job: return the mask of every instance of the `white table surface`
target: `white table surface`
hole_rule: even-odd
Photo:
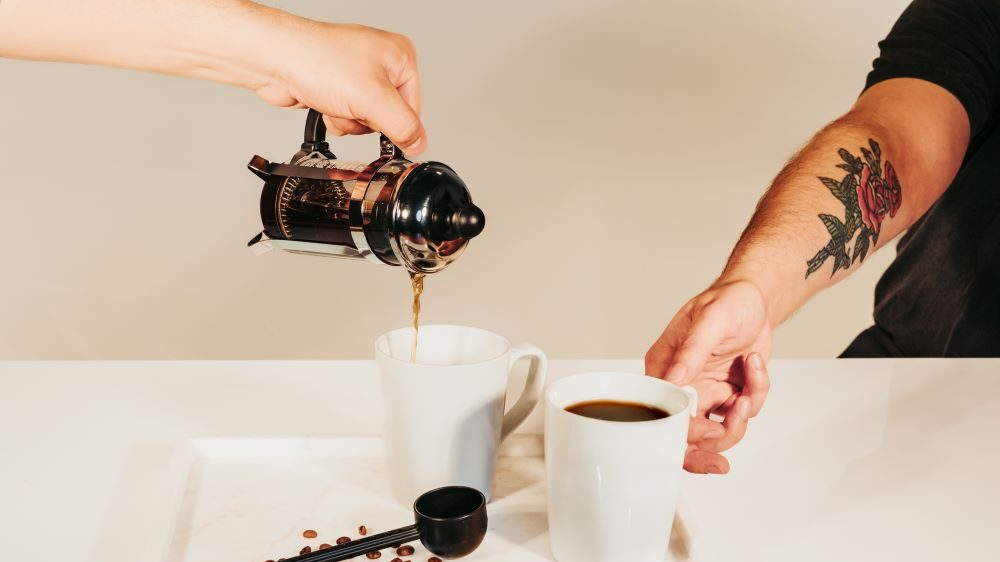
[[[685,475],[682,497],[694,535],[711,539],[710,549],[718,561],[883,561],[1000,560],[1000,437],[1000,360],[778,360],[771,363],[772,392],[763,413],[753,421],[747,439],[731,452],[733,471],[728,477]],[[162,533],[159,498],[167,483],[167,467],[176,445],[194,436],[254,436],[380,433],[382,409],[374,365],[368,361],[320,362],[0,362],[0,551],[6,560],[78,562],[121,561],[143,558]],[[587,370],[641,371],[640,361],[552,361],[550,379]],[[540,408],[521,431],[540,432]]]

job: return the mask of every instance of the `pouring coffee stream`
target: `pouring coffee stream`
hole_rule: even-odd
[[[421,298],[424,288],[425,273],[414,273],[410,272],[413,295],[412,311],[413,337],[410,356],[410,362],[416,362],[416,358],[419,334],[419,319],[421,307]]]
[[[410,360],[415,362],[421,296],[425,275],[443,270],[462,254],[470,240],[481,233],[485,225],[485,215],[473,202],[467,186],[449,166],[439,162],[412,162],[384,135],[380,135],[380,156],[370,163],[349,162],[336,158],[326,141],[326,129],[321,113],[310,109],[307,116],[303,143],[288,164],[271,163],[259,155],[253,157],[247,167],[264,181],[260,202],[260,213],[264,229],[248,243],[251,249],[261,253],[276,249],[301,254],[364,260],[384,265],[403,266],[410,274],[413,293],[413,343]]]

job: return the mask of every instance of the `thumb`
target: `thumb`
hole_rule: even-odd
[[[721,309],[709,305],[698,311],[686,335],[677,348],[666,370],[665,380],[680,385],[688,384],[701,372],[712,353],[726,337],[727,327],[726,319]]]
[[[370,103],[373,110],[366,113],[364,120],[369,127],[384,134],[395,144],[409,155],[416,155],[422,153],[426,148],[427,142],[425,130],[419,117],[412,107],[406,102],[398,90],[389,83],[385,81],[380,87],[376,95],[370,97]]]

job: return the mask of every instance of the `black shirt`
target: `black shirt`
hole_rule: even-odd
[[[998,120],[1000,105],[1000,0],[916,0],[906,10],[880,45],[880,56],[875,60],[865,88],[892,78],[917,78],[942,86],[963,104],[971,124],[970,146],[959,172],[941,198],[899,239],[897,256],[878,283],[875,294],[874,325],[859,335],[841,355],[845,357],[1000,356],[1000,126]]]

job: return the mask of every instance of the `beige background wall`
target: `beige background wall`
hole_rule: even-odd
[[[639,357],[678,307],[715,277],[763,189],[788,156],[818,128],[850,106],[883,37],[906,1],[628,1],[366,2],[274,2],[282,7],[312,17],[369,24],[406,33],[417,45],[425,88],[425,119],[432,140],[428,157],[450,163],[465,178],[488,217],[487,230],[454,267],[427,281],[425,320],[473,324],[536,343],[558,358]],[[305,113],[270,108],[252,94],[213,84],[89,67],[0,61],[0,149],[3,245],[0,254],[0,359],[123,358],[360,358],[369,356],[374,336],[408,322],[408,283],[402,270],[349,262],[283,255],[252,256],[244,245],[260,228],[257,210],[260,182],[244,168],[253,153],[284,160],[296,149]],[[875,257],[861,273],[815,300],[777,332],[777,356],[831,356],[870,322],[873,283],[891,258],[891,249]],[[337,154],[358,159],[374,158],[375,138],[335,142]]]

